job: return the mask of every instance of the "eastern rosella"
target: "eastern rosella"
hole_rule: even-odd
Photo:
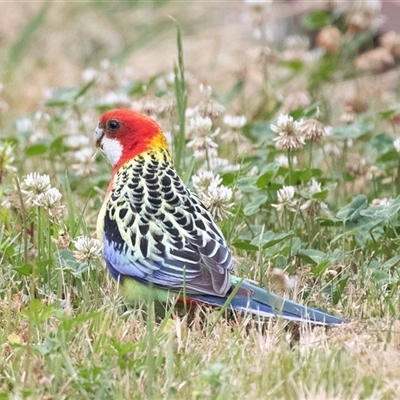
[[[100,147],[113,168],[111,180],[98,219],[97,228],[98,238],[103,240],[105,260],[111,275],[120,282],[123,294],[130,301],[146,298],[150,290],[154,299],[165,303],[173,295],[190,304],[203,304],[221,307],[229,300],[228,308],[267,317],[280,317],[291,320],[331,325],[342,324],[343,320],[315,309],[306,307],[267,291],[233,275],[233,265],[231,252],[220,229],[198,197],[187,188],[175,170],[165,137],[159,125],[149,117],[128,109],[117,109],[103,114],[95,131],[96,146]]]

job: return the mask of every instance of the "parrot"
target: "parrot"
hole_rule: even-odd
[[[111,178],[97,220],[97,236],[103,243],[103,255],[110,274],[119,284],[122,294],[129,303],[149,298],[150,293],[153,300],[166,304],[173,298],[184,304],[228,309],[268,318],[277,318],[320,325],[340,325],[346,320],[297,303],[273,293],[235,275],[232,253],[222,232],[207,209],[196,194],[187,187],[176,171],[163,131],[154,119],[133,110],[124,108],[107,111],[101,116],[94,133],[95,143],[112,167]]]

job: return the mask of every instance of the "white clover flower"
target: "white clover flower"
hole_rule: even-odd
[[[104,105],[126,105],[126,106],[130,105],[130,100],[129,96],[125,93],[119,92],[121,93],[117,93],[112,91],[106,94],[99,99],[99,104]]]
[[[282,188],[278,190],[277,194],[278,204],[271,204],[277,211],[282,212],[286,209],[287,210],[293,212],[297,211],[296,210],[297,199],[294,199],[295,193],[295,188],[292,186],[283,186]]]
[[[18,132],[28,132],[33,130],[33,123],[31,119],[27,117],[23,117],[25,118],[20,118],[16,120],[16,128]]]
[[[97,239],[84,236],[80,236],[73,241],[74,245],[76,249],[74,252],[74,256],[78,263],[89,263],[94,261],[100,258],[102,254],[102,246],[101,242]]]
[[[70,167],[75,171],[77,175],[82,176],[87,176],[91,174],[96,171],[97,167],[94,160],[94,156],[95,154],[92,148],[85,147],[80,150],[75,152],[73,156],[75,162]]]
[[[215,175],[212,171],[206,170],[202,170],[197,173],[197,174],[192,176],[192,180],[194,188],[195,188],[198,193],[206,191],[211,185],[215,185],[217,186],[221,184],[222,180],[222,179],[219,174]]]
[[[34,205],[39,207],[43,207],[47,212],[50,218],[50,219],[54,219],[62,215],[63,210],[64,206],[60,204],[60,199],[61,201],[62,196],[57,188],[50,188],[45,192],[38,195],[33,201]]]
[[[233,129],[237,129],[236,130],[240,129],[246,124],[247,120],[245,116],[243,115],[238,116],[230,115],[225,115],[223,119],[224,124]]]
[[[100,68],[104,70],[106,70],[110,68],[111,66],[111,61],[107,59],[103,59],[100,63]]]
[[[285,49],[282,54],[282,58],[287,61],[297,60],[300,61],[307,61],[308,57],[308,51],[310,43],[309,39],[307,37],[298,35],[293,35],[287,37],[285,41]]]
[[[187,129],[187,133],[189,137],[195,136],[204,136],[208,134],[211,130],[212,126],[212,122],[211,118],[207,117],[204,117],[197,115],[196,115],[188,120],[189,123]]]
[[[301,127],[304,120],[296,121],[290,115],[282,114],[278,116],[277,125],[271,124],[271,130],[279,135],[273,139],[276,143],[275,144],[278,149],[298,149],[302,148],[305,144],[305,138],[301,131]]]
[[[391,206],[393,202],[393,198],[389,198],[385,197],[383,198],[377,198],[372,200],[371,204],[374,206],[380,206],[389,207]]]
[[[81,135],[71,135],[64,138],[64,145],[70,148],[75,149],[81,148],[89,145],[90,144],[90,140],[87,136]]]
[[[232,189],[222,185],[218,186],[215,182],[208,187],[206,192],[200,192],[199,197],[210,212],[213,217],[217,222],[225,218],[232,213],[228,210],[235,204],[230,202],[233,194]]]
[[[191,108],[190,107],[186,108],[185,112],[185,116],[187,120],[190,120],[191,118],[195,118],[197,114],[197,112],[195,108]]]
[[[316,179],[312,178],[307,188],[307,192],[310,197],[305,203],[300,206],[300,210],[306,213],[308,217],[314,218],[318,216],[322,213],[329,216],[331,215],[327,204],[320,199],[312,198],[313,195],[322,191],[321,184]]]
[[[199,88],[200,93],[203,95],[203,98],[195,108],[197,114],[203,117],[207,117],[212,118],[220,116],[225,110],[225,107],[223,106],[217,101],[212,97],[212,90],[211,86],[200,83]]]
[[[49,188],[48,190],[43,193],[40,193],[37,197],[35,201],[35,205],[44,207],[45,208],[51,208],[62,199],[62,195],[60,192],[57,188]]]
[[[218,144],[213,141],[211,137],[205,136],[198,136],[193,139],[187,143],[187,147],[192,148],[193,150],[193,156],[198,159],[206,158],[207,156],[212,157],[217,155]]]
[[[364,1],[356,2],[348,14],[346,20],[350,31],[359,33],[360,31],[371,30],[375,31],[379,29],[386,19],[386,17],[381,13],[382,3],[380,0],[366,0]]]
[[[200,83],[198,87],[200,93],[201,93],[207,96],[211,96],[212,94],[212,87],[210,85],[206,85],[202,83]]]
[[[400,153],[400,137],[397,137],[393,142],[393,144],[395,148],[396,151]]]
[[[92,68],[86,68],[88,69],[84,69],[82,73],[82,78],[84,82],[89,82],[95,79],[99,76],[99,73],[96,69]]]
[[[319,193],[323,190],[321,188],[321,183],[320,183],[314,178],[312,178],[309,184],[308,188],[308,192],[312,195],[316,194],[314,193]]]
[[[26,191],[30,191],[34,193],[35,194],[40,194],[45,192],[49,190],[50,188],[50,179],[49,175],[46,174],[42,175],[37,172],[32,172],[34,173],[30,173],[24,178],[23,185],[23,186]]]
[[[200,169],[203,170],[214,170],[218,169],[221,172],[234,172],[239,170],[241,165],[237,164],[231,164],[229,160],[224,158],[220,158],[215,154],[210,157],[210,153],[209,156],[208,163],[206,160],[204,163],[201,167]]]
[[[288,168],[289,166],[289,161],[287,156],[283,154],[279,155],[280,156],[275,157],[274,161],[277,162],[280,167],[284,167]],[[297,157],[293,155],[292,160],[292,164],[293,166],[297,165],[298,161]]]

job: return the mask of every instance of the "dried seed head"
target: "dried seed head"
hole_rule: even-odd
[[[347,95],[345,101],[345,105],[352,109],[355,113],[361,113],[366,111],[368,107],[365,94],[363,97],[360,93],[354,91],[354,92]]]
[[[59,236],[56,238],[52,238],[52,241],[56,244],[58,248],[63,249],[68,249],[71,242],[68,232],[64,231],[65,232],[60,232]]]
[[[393,55],[396,59],[400,57],[400,34],[394,31],[390,31],[386,33],[380,38],[380,40],[381,46],[386,49],[389,53]]]
[[[212,97],[212,89],[210,85],[199,84],[199,90],[202,96],[202,97],[198,105],[194,109],[196,113],[202,117],[209,118],[213,119],[218,117],[225,111],[225,107],[223,106],[217,101]]]
[[[346,106],[344,111],[339,118],[339,122],[342,124],[346,125],[350,125],[354,123],[356,120],[356,115],[354,112],[352,107],[350,106]]]
[[[270,286],[272,291],[279,293],[285,293],[293,290],[296,286],[298,280],[296,276],[290,276],[284,271],[279,268],[274,268],[271,273],[270,278]]]
[[[322,29],[318,34],[317,39],[317,46],[322,49],[327,53],[339,53],[341,46],[341,33],[339,29],[335,27],[331,26],[332,27],[327,27]]]
[[[306,139],[315,141],[319,141],[326,136],[326,133],[324,125],[322,123],[315,119],[309,119],[305,121],[302,124],[300,129],[303,135]]]
[[[385,175],[385,171],[374,165],[370,166],[366,175],[367,180],[372,180]]]
[[[354,153],[349,155],[349,158],[347,163],[346,164],[346,168],[349,173],[354,176],[358,177],[365,176],[368,170],[368,167],[366,159],[359,154],[358,153]]]
[[[378,47],[378,48],[371,50],[360,55],[355,59],[356,68],[360,70],[364,70],[376,73],[384,72],[390,69],[395,66],[395,61],[393,55],[386,48],[382,47]]]
[[[149,96],[144,97],[138,100],[133,101],[131,104],[131,108],[150,116],[157,116],[161,114],[166,113],[170,114],[176,107],[176,103],[173,97],[169,95],[163,97]]]

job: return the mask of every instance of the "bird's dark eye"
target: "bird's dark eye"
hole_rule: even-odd
[[[110,120],[107,125],[107,126],[110,131],[114,131],[120,128],[120,126],[121,126],[119,121],[115,120]]]

